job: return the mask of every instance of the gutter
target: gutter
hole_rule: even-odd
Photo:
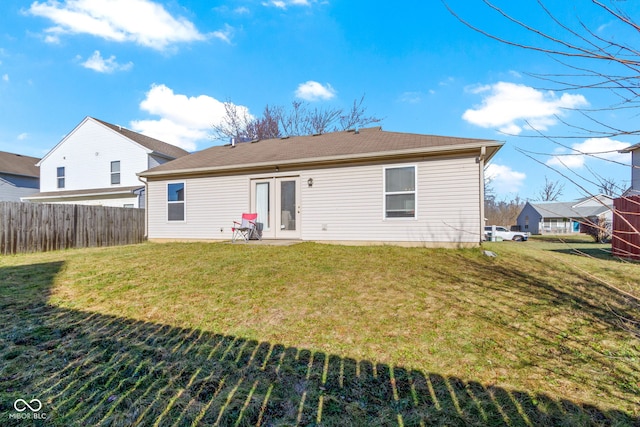
[[[482,146],[480,150],[480,156],[476,159],[479,166],[479,186],[480,218],[479,241],[481,245],[484,235],[485,217],[485,209],[484,205],[485,193],[485,187],[484,183],[485,175],[484,168],[485,170],[486,154],[486,146]]]
[[[145,207],[144,205],[145,211],[145,238],[148,239],[148,216],[149,212],[148,207],[148,195],[147,182],[141,177],[139,176],[137,177],[140,182],[144,184],[145,192]]]
[[[115,195],[120,194],[133,194],[134,189],[129,191],[115,191],[105,192],[74,194],[62,194],[42,196],[38,196],[32,197],[34,196],[25,197],[31,200],[42,200],[64,198],[79,198],[91,196]]]

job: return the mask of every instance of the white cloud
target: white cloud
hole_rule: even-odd
[[[299,85],[295,93],[296,97],[309,101],[329,100],[336,96],[336,92],[331,85],[327,83],[325,86],[317,82],[313,81],[308,81]]]
[[[29,136],[28,133],[24,132],[26,133],[22,133],[18,135],[17,139],[21,141],[26,140],[28,137]]]
[[[212,33],[213,37],[217,38],[229,44],[231,44],[231,38],[235,32],[234,28],[227,24],[226,23],[224,29],[221,29]]]
[[[131,69],[134,63],[130,62],[125,64],[121,64],[117,63],[115,55],[110,56],[108,59],[104,59],[99,51],[96,50],[91,57],[81,64],[84,67],[102,73],[111,73],[115,71],[125,71]]]
[[[586,161],[590,158],[594,158],[623,163],[629,163],[631,155],[618,152],[628,147],[632,144],[626,142],[618,141],[608,138],[590,138],[581,143],[577,143],[572,145],[570,150],[562,148],[555,151],[559,154],[550,158],[545,164],[556,167],[565,167],[571,169],[578,169],[584,166]]]
[[[151,89],[147,92],[146,97],[140,104],[140,109],[161,118],[156,120],[139,120],[130,122],[132,129],[147,135],[181,147],[189,151],[196,150],[198,142],[208,139],[211,132],[211,126],[218,123],[225,114],[224,103],[206,95],[191,97],[181,94],[177,94],[171,89],[165,85],[152,85]],[[250,115],[247,108],[243,106],[236,106],[239,113]]]
[[[521,172],[515,171],[508,166],[492,163],[487,166],[485,172],[485,176],[491,179],[491,185],[496,193],[500,194],[517,193],[523,185],[527,174]]]
[[[416,104],[421,102],[422,100],[422,93],[417,91],[407,91],[409,92],[405,92],[400,95],[399,101],[403,103]]]
[[[182,17],[175,18],[165,10],[163,6],[148,0],[68,0],[61,2],[54,0],[48,0],[44,2],[34,1],[28,10],[32,15],[44,17],[50,19],[55,25],[45,30],[47,42],[54,43],[59,42],[60,36],[66,34],[89,34],[112,41],[123,42],[132,42],[158,50],[162,50],[175,43],[202,40],[206,38],[196,28],[193,23]]]
[[[280,8],[281,9],[285,9],[289,6],[293,5],[294,6],[309,6],[311,5],[310,1],[306,0],[271,0],[269,1],[262,2],[263,6]]]
[[[498,128],[501,132],[513,134],[521,133],[526,121],[534,128],[538,130],[546,130],[557,122],[556,116],[562,115],[564,110],[589,105],[583,95],[562,94],[559,98],[553,91],[543,92],[524,85],[505,82],[499,82],[493,85],[486,85],[468,89],[473,94],[485,94],[481,105],[473,109],[468,109],[462,116],[464,120],[481,127],[488,128]]]
[[[448,86],[454,83],[455,82],[455,78],[450,76],[443,80],[438,83],[439,86]]]
[[[9,75],[5,73],[5,74],[2,75],[2,80],[6,82],[10,81],[9,80]]]

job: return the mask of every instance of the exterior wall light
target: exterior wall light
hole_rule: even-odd
[[[307,181],[308,187],[312,187],[313,185],[313,178],[309,178]]]

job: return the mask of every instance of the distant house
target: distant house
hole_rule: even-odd
[[[570,234],[583,232],[580,226],[592,222],[597,223],[598,218],[602,218],[610,223],[612,219],[613,198],[602,194],[570,202],[526,203],[517,218],[517,225],[520,231],[527,231],[533,234]]]
[[[144,183],[137,178],[137,173],[189,154],[184,150],[175,146],[112,124],[91,117],[87,117],[78,125],[38,162],[40,169],[40,191],[22,198],[32,202],[81,204],[123,207],[144,207]]]
[[[39,170],[36,165],[40,159],[33,157],[23,155],[0,151],[0,201],[20,201],[22,197],[38,192],[39,186]]]
[[[377,128],[246,142],[212,147],[145,171],[139,175],[147,181],[147,231],[149,240],[227,240],[231,238],[231,227],[243,212],[258,213],[258,226],[264,239],[289,239],[341,243],[370,244],[381,243],[428,246],[471,246],[480,244],[483,235],[484,165],[503,145],[498,141],[390,132]]]

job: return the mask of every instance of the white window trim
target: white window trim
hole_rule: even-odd
[[[56,188],[59,189],[65,189],[66,187],[66,167],[64,166],[60,166],[56,167]],[[61,168],[64,175],[60,176],[59,177],[58,173]],[[63,184],[64,185],[60,186],[60,181],[62,179]]]
[[[122,181],[122,177],[121,173],[122,165],[120,160],[116,160],[118,161],[111,161],[110,164],[110,181],[112,186],[121,185]],[[118,162],[119,170],[118,172],[114,172],[112,171],[113,165],[114,162]],[[113,181],[112,183],[114,174],[118,174],[118,178],[119,182],[114,184]]]
[[[187,211],[186,207],[187,201],[187,186],[186,181],[170,181],[166,183],[165,187],[166,193],[165,191],[166,212],[165,219],[168,224],[185,223],[187,222],[187,217],[186,213]],[[184,201],[169,201],[168,188],[172,184],[183,184],[184,192]],[[176,204],[182,202],[184,210],[184,220],[169,220],[169,204]]]
[[[388,165],[383,167],[382,176],[383,174],[382,199],[382,217],[383,221],[413,221],[417,220],[418,216],[418,164],[397,164],[395,165]],[[414,191],[390,192],[386,192],[386,173],[387,169],[407,168],[408,167],[414,167]],[[405,194],[411,194],[413,193],[415,197],[414,201],[415,205],[414,213],[414,217],[386,217],[386,195]]]

